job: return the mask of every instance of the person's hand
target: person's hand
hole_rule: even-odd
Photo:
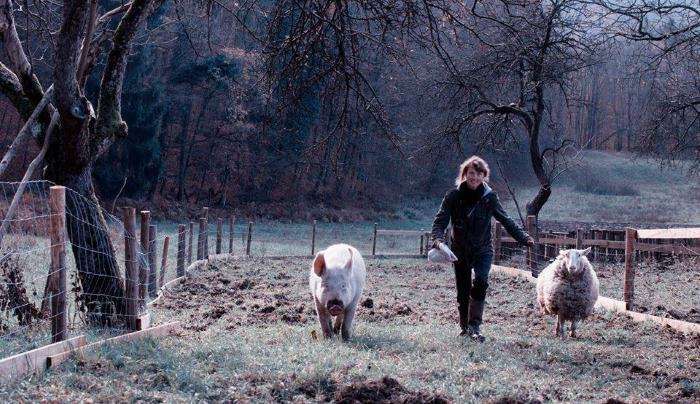
[[[533,247],[535,246],[535,242],[533,238],[530,236],[528,236],[526,240],[526,245],[529,247]]]

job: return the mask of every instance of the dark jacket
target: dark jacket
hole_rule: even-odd
[[[447,192],[435,217],[432,229],[432,237],[434,242],[445,242],[445,232],[449,223],[452,222],[451,245],[456,254],[462,251],[476,253],[492,251],[491,228],[491,218],[493,217],[501,223],[509,234],[519,242],[523,244],[527,244],[528,234],[512,220],[504,210],[497,195],[488,185],[484,184],[484,191],[481,199],[475,203],[471,203],[461,196],[459,189],[453,189]]]

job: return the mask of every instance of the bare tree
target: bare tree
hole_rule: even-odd
[[[651,92],[646,111],[647,117],[642,124],[636,147],[638,152],[655,155],[663,161],[691,158],[695,160],[692,168],[700,170],[700,2],[684,0],[636,0],[631,2],[615,0],[595,0],[596,4],[603,10],[603,17],[609,21],[609,28],[612,34],[634,42],[647,44],[642,55],[648,74],[652,79]]]
[[[325,136],[316,141],[322,145],[330,136],[340,137],[359,122],[362,127],[369,119],[374,123],[373,132],[383,135],[399,150],[400,139],[389,116],[378,87],[378,64],[407,64],[416,45],[429,41],[430,33],[458,2],[451,0],[354,1],[316,0],[301,2],[293,0],[276,1],[261,14],[266,16],[261,24],[265,32],[259,36],[263,43],[268,79],[281,96],[283,105],[291,105],[310,92],[318,92],[325,105],[333,107],[327,109],[328,122]]]
[[[442,106],[448,118],[439,133],[461,147],[466,140],[479,147],[503,152],[513,145],[526,141],[532,169],[539,183],[539,191],[526,205],[527,215],[537,215],[550,197],[553,180],[567,167],[566,152],[574,143],[563,135],[549,114],[555,93],[567,102],[572,74],[596,63],[596,53],[600,44],[590,21],[586,19],[586,5],[576,0],[527,1],[515,0],[480,1],[475,0],[470,7],[459,14],[453,14],[455,31],[444,30],[435,34],[432,45],[441,62],[444,76],[436,80],[439,96],[435,103]]]
[[[61,4],[48,7],[53,15],[41,20],[49,26],[44,27],[53,42],[50,68],[54,91],[53,100],[38,115],[37,122],[27,122],[33,127],[38,145],[42,145],[53,115],[55,123],[44,160],[45,166],[44,177],[54,183],[67,186],[76,192],[67,197],[67,227],[82,286],[82,298],[93,318],[100,322],[106,321],[108,316],[124,313],[124,291],[111,240],[93,187],[92,168],[97,158],[105,152],[115,140],[127,136],[127,126],[121,117],[121,102],[122,84],[130,48],[143,20],[159,0],[135,0],[100,14],[97,0],[66,0]],[[24,119],[28,119],[44,97],[44,90],[25,51],[25,46],[17,33],[14,16],[16,11],[11,0],[0,0],[0,35],[9,60],[9,65],[0,62],[0,91],[10,99]],[[85,94],[85,83],[88,75],[97,62],[104,58],[96,110]],[[54,20],[58,21],[58,31],[53,31],[49,23]],[[120,17],[115,29],[110,29],[112,20]]]

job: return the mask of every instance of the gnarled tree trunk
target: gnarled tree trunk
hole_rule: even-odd
[[[66,221],[67,231],[75,261],[81,286],[80,300],[87,310],[90,321],[95,324],[106,325],[113,323],[114,318],[125,314],[124,288],[115,251],[102,210],[94,192],[92,176],[92,163],[76,172],[60,171],[60,166],[56,161],[56,153],[60,154],[61,150],[54,149],[49,161],[46,178],[51,181],[69,188],[66,197]]]

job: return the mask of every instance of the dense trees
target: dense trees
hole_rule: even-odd
[[[664,0],[641,0],[630,2],[615,0],[599,0],[598,4],[603,8],[605,17],[614,19],[610,27],[618,36],[642,44],[644,52],[640,55],[649,81],[649,104],[638,134],[637,149],[657,156],[666,161],[690,158],[694,159],[694,169],[700,168],[700,78],[700,4],[696,1]]]
[[[9,65],[0,64],[0,78],[2,91],[26,121],[37,108],[36,122],[28,123],[38,144],[42,146],[42,154],[45,167],[43,177],[55,183],[69,187],[74,191],[67,198],[67,228],[82,285],[82,299],[93,320],[104,323],[112,315],[124,312],[123,289],[112,243],[93,187],[93,168],[97,159],[108,151],[113,142],[127,135],[128,127],[121,117],[122,87],[130,48],[143,20],[152,10],[155,4],[153,0],[135,0],[126,7],[120,7],[99,15],[97,1],[67,0],[60,6],[36,4],[34,9],[24,11],[29,16],[39,12],[38,25],[25,27],[25,42],[20,40],[14,18],[15,8],[12,0],[1,0],[0,5],[0,34]],[[85,82],[99,59],[103,61],[99,89],[95,95],[96,104],[90,100],[85,90]],[[43,69],[34,66],[30,60],[32,54],[25,51],[38,44],[47,55],[45,59],[38,59],[35,64],[42,65]],[[29,33],[47,35],[36,43],[29,39]],[[108,28],[113,17],[120,21],[114,30]],[[41,79],[52,84],[45,93]],[[44,69],[46,73],[40,78],[37,74]]]
[[[658,8],[683,2],[630,2],[555,0],[537,2],[514,0],[456,2],[448,0],[259,2],[251,1],[204,3],[194,1],[150,3],[141,16],[147,22],[128,39],[131,48],[114,47],[120,32],[117,25],[131,5],[107,1],[79,4],[84,15],[67,13],[68,7],[29,2],[31,13],[6,1],[4,9],[17,16],[14,35],[3,27],[4,61],[0,124],[3,142],[9,144],[42,96],[43,88],[54,82],[57,98],[51,106],[60,114],[56,145],[67,141],[79,158],[66,161],[50,147],[46,177],[78,188],[84,195],[91,195],[93,166],[98,193],[108,198],[119,196],[150,200],[152,205],[175,203],[220,206],[256,204],[281,207],[273,215],[293,214],[293,207],[314,204],[377,206],[400,195],[423,195],[437,191],[449,183],[457,161],[466,154],[481,150],[510,161],[514,152],[524,164],[517,175],[534,178],[541,188],[528,205],[528,212],[537,214],[545,202],[552,182],[567,163],[567,149],[650,150],[661,156],[686,156],[697,151],[697,9]],[[5,178],[18,178],[42,141],[24,146]],[[44,133],[52,118],[47,110],[39,117],[37,131]],[[79,29],[60,31],[62,21],[73,16]],[[69,76],[74,68],[75,84],[57,84],[55,77]],[[118,88],[113,66],[123,67],[123,90]],[[121,59],[112,57],[113,49],[130,49]],[[78,52],[85,37],[92,38],[86,52]],[[26,63],[17,55],[23,44]],[[62,163],[71,169],[57,174]],[[58,58],[65,51],[76,56]]]

